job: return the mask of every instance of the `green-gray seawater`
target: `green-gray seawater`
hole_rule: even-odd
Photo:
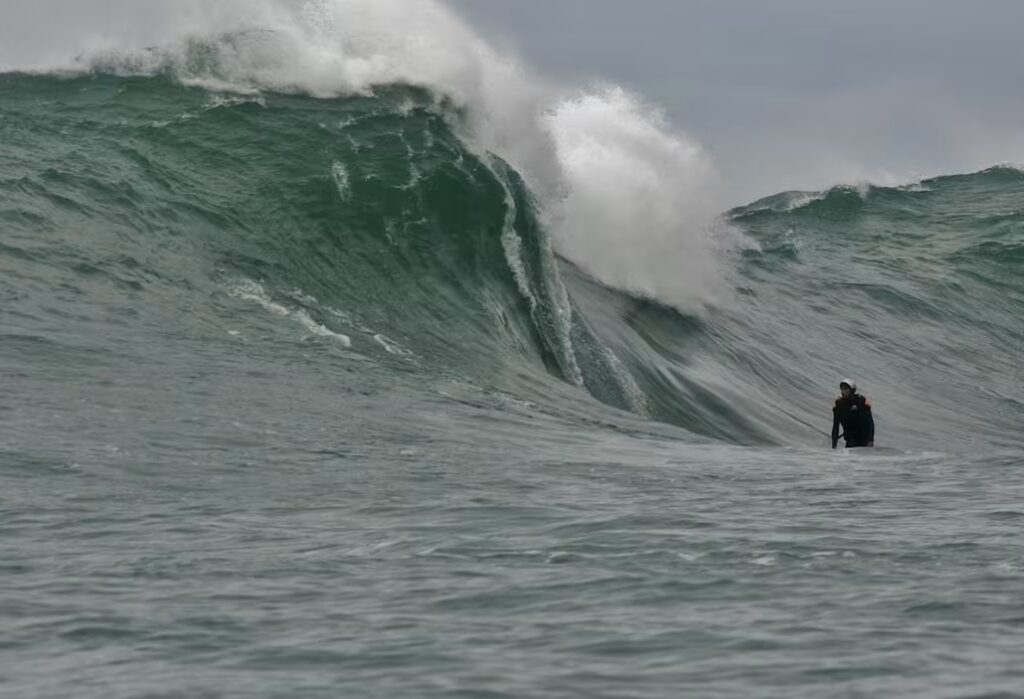
[[[742,236],[727,297],[695,314],[606,287],[554,252],[524,180],[498,156],[469,150],[457,135],[460,109],[418,88],[388,85],[363,96],[323,98],[269,92],[249,97],[184,86],[167,76],[117,76],[100,72],[74,76],[0,74],[0,694],[12,697],[1024,697],[1024,435],[1024,173],[1006,166],[897,188],[839,187],[820,193],[784,193],[727,213],[722,225]],[[832,452],[827,441],[836,382],[852,374],[875,405],[878,450]]]

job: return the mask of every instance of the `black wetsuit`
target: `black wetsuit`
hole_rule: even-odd
[[[847,398],[838,397],[833,408],[832,449],[836,448],[839,437],[840,426],[844,429],[846,448],[873,446],[874,436],[874,424],[871,407],[871,402],[861,395],[854,394]]]

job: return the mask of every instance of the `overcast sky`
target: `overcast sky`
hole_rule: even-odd
[[[448,0],[451,5],[495,43],[515,51],[540,72],[571,83],[602,78],[621,84],[664,107],[673,123],[711,150],[734,198],[743,199],[791,188],[817,188],[860,178],[899,183],[917,177],[979,169],[1000,162],[1024,162],[1024,0],[771,0],[556,0],[513,2],[502,0]]]

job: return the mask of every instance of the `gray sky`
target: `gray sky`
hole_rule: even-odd
[[[544,74],[571,83],[603,78],[621,84],[664,108],[673,124],[705,145],[715,157],[732,196],[737,202],[789,188],[817,188],[864,178],[898,184],[917,177],[979,169],[1000,162],[1024,162],[1024,3],[1019,0],[845,0],[568,0],[509,2],[502,0],[448,0],[450,4],[497,45],[514,51]]]

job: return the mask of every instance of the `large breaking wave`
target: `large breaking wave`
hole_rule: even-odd
[[[128,308],[180,306],[202,327],[223,327],[244,341],[271,327],[407,375],[444,376],[499,388],[549,412],[573,411],[572,396],[584,391],[605,404],[687,429],[692,435],[744,444],[792,444],[822,441],[835,377],[853,373],[878,406],[883,444],[1013,443],[1021,415],[1021,260],[1024,175],[1011,168],[931,180],[906,188],[839,187],[823,193],[785,193],[719,216],[714,166],[696,143],[669,128],[657,112],[617,87],[569,91],[545,83],[489,48],[445,9],[432,3],[341,2],[267,3],[242,15],[227,5],[157,33],[150,48],[114,41],[67,60],[0,77],[5,144],[2,158],[4,293],[15,299],[41,269],[102,278]]]

